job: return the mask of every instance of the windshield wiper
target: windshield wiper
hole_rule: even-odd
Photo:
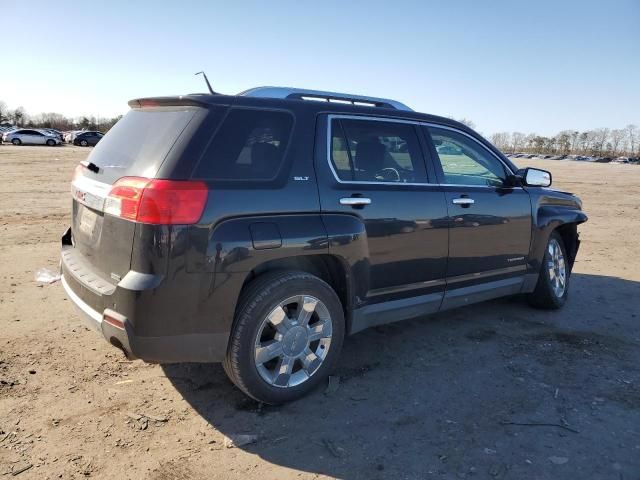
[[[85,160],[86,161],[81,161],[80,164],[87,168],[89,170],[95,173],[98,173],[100,169],[99,166],[98,166],[92,162],[87,161]]]

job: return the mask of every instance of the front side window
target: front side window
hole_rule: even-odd
[[[507,178],[507,172],[504,166],[496,157],[475,141],[460,133],[451,130],[434,127],[427,127],[434,144],[444,175],[444,183],[455,185],[503,186]]]
[[[276,177],[282,163],[293,125],[293,118],[291,114],[280,111],[234,109],[227,115],[195,171],[194,177],[204,179],[235,180],[270,180]]]
[[[427,181],[425,166],[417,134],[414,125],[406,123],[368,120],[340,119],[333,119],[331,123],[331,160],[339,180],[346,181],[389,182],[398,183],[422,183]]]

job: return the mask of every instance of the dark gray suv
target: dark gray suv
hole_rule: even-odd
[[[549,189],[551,174],[537,169],[520,170],[476,132],[455,121],[415,112],[394,100],[284,88],[257,88],[236,96],[210,94],[133,100],[130,112],[112,128],[76,170],[72,185],[72,225],[62,238],[62,282],[66,292],[101,336],[129,356],[151,362],[223,362],[230,379],[249,396],[267,403],[282,403],[303,395],[327,377],[338,360],[344,337],[369,327],[507,295],[525,294],[535,307],[560,308],[567,299],[571,269],[579,247],[577,225],[587,220],[578,197]]]

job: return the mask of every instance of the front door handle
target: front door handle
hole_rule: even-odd
[[[466,198],[462,197],[464,198],[454,198],[452,201],[453,204],[458,205],[465,207],[467,207],[474,204],[476,202],[472,199],[470,198]]]
[[[371,198],[361,197],[345,197],[340,199],[340,204],[343,205],[353,206],[355,207],[368,205],[372,203]]]

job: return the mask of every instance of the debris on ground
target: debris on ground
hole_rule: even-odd
[[[163,416],[158,416],[150,414],[142,414],[127,412],[126,415],[132,421],[131,423],[136,426],[141,430],[147,430],[150,420],[157,424],[166,423],[168,420],[168,418]],[[129,423],[129,421],[126,422]]]
[[[227,448],[232,448],[239,447],[250,444],[256,443],[258,439],[258,435],[248,434],[230,434],[224,438],[224,446]]]
[[[566,463],[570,460],[566,457],[554,456],[549,457],[549,459],[551,462],[557,465],[561,465]]]
[[[20,467],[19,467],[11,472],[12,477],[13,476],[16,476],[24,472],[25,472],[33,467],[33,464],[27,464],[27,465]]]
[[[60,273],[45,267],[36,270],[34,277],[36,282],[41,283],[48,284],[52,284],[60,280],[61,276]]]

